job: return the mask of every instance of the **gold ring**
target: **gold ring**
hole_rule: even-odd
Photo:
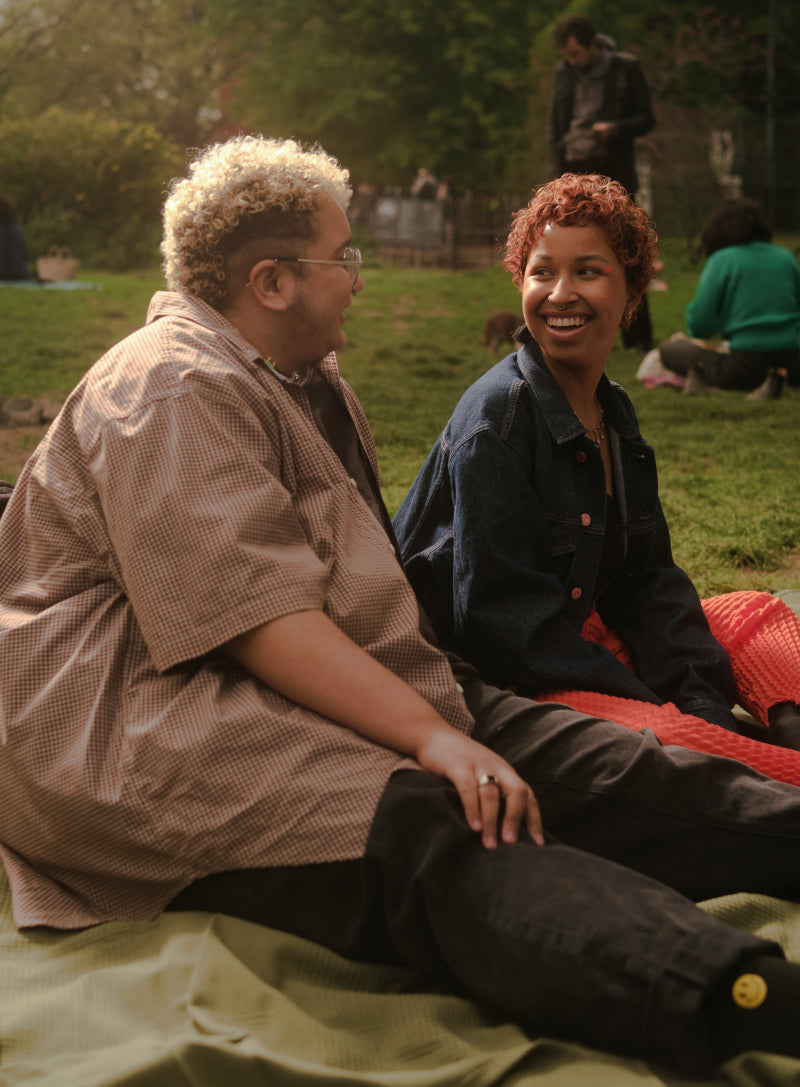
[[[493,785],[499,789],[500,785],[497,779],[492,775],[486,774],[484,773],[479,776],[477,780],[477,784],[478,788],[489,785]]]

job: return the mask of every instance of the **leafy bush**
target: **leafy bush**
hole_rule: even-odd
[[[159,262],[160,210],[169,180],[184,169],[183,153],[150,125],[77,114],[55,108],[32,120],[0,122],[0,185],[15,201],[25,233],[32,262],[52,245],[68,245],[83,262],[113,270],[123,270]]]

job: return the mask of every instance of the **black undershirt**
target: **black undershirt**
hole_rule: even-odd
[[[603,543],[603,549],[600,562],[595,589],[595,602],[606,589],[622,570],[624,562],[625,552],[622,526],[616,499],[613,495],[606,494],[606,525]]]

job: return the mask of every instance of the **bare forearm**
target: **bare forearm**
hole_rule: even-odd
[[[365,652],[320,611],[307,611],[287,615],[235,638],[222,648],[248,671],[283,696],[353,730],[376,743],[414,757],[424,768],[450,780],[457,787],[469,825],[480,834],[488,849],[497,845],[498,820],[503,841],[515,842],[522,821],[536,841],[543,842],[540,816],[534,795],[509,764],[491,750],[455,729],[413,688]],[[487,775],[497,786],[480,789]],[[505,811],[501,814],[498,801],[505,799]]]

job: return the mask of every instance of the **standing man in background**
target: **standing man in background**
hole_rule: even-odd
[[[550,118],[550,145],[553,176],[557,177],[566,172],[582,174],[597,173],[619,181],[633,197],[638,187],[633,142],[654,128],[655,121],[648,87],[639,62],[633,55],[616,51],[614,40],[597,31],[591,19],[584,15],[568,15],[557,21],[553,33],[553,43],[563,58],[556,70]],[[635,347],[644,354],[653,347],[652,328],[646,294],[631,327],[622,333],[625,347]]]

